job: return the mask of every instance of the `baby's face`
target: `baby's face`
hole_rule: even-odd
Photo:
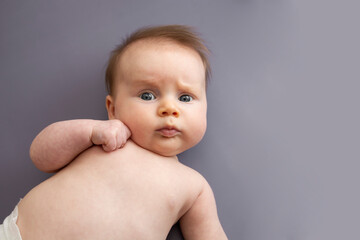
[[[141,40],[130,45],[125,51],[117,64],[114,93],[113,97],[107,96],[107,105],[110,118],[115,118],[120,120],[128,126],[132,133],[131,139],[142,147],[164,156],[174,156],[196,145],[204,136],[206,129],[206,119],[207,105],[205,83],[205,72],[203,63],[197,52],[174,42],[162,40]]]

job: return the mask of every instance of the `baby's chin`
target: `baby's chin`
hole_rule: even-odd
[[[175,157],[182,152],[184,151],[181,151],[177,150],[177,151],[173,149],[160,149],[148,147],[144,146],[143,148],[157,154],[162,156],[165,157]],[[140,146],[142,147],[141,144]]]
[[[175,147],[170,145],[166,146],[161,146],[151,145],[145,144],[140,141],[135,141],[137,140],[132,139],[134,143],[135,143],[142,148],[147,150],[164,157],[173,157],[177,158],[177,155],[185,151],[191,147],[186,147],[182,146],[179,148],[180,147]]]

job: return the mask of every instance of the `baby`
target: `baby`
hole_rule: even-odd
[[[180,163],[176,155],[196,145],[205,134],[207,105],[206,94],[206,83],[210,70],[206,56],[207,50],[202,41],[189,27],[177,25],[143,28],[131,35],[112,52],[106,73],[106,80],[109,94],[106,98],[106,104],[109,120],[104,121],[92,120],[73,120],[54,123],[43,130],[33,141],[30,151],[30,155],[34,163],[40,170],[57,173],[31,190],[20,202],[13,212],[0,227],[0,239],[46,240],[59,239],[85,239],[154,240],[165,239],[173,224],[180,220],[180,225],[185,239],[195,239],[218,240],[227,239],[218,218],[214,196],[208,183],[198,172]],[[5,234],[13,234],[18,238],[5,238]]]

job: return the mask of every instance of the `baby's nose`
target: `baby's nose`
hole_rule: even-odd
[[[179,117],[179,111],[178,109],[174,104],[170,103],[166,103],[159,107],[158,111],[158,115],[162,117],[170,116]]]

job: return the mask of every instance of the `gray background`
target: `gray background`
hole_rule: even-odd
[[[360,143],[359,82],[360,43],[359,22],[359,1],[305,0],[193,0],[177,1],[173,0],[133,1],[98,0],[60,1],[35,0],[31,1],[0,0],[0,155],[0,219],[5,218],[17,203],[30,189],[51,175],[38,171],[27,156],[30,142],[42,128],[55,121],[78,118],[106,119],[105,102],[105,90],[103,80],[105,65],[109,53],[121,38],[140,27],[151,24],[186,24],[195,26],[207,41],[212,53],[213,78],[208,91],[208,130],[201,144],[179,156],[182,162],[203,174],[212,186],[217,202],[219,216],[229,239],[264,240],[360,239],[359,147]]]

